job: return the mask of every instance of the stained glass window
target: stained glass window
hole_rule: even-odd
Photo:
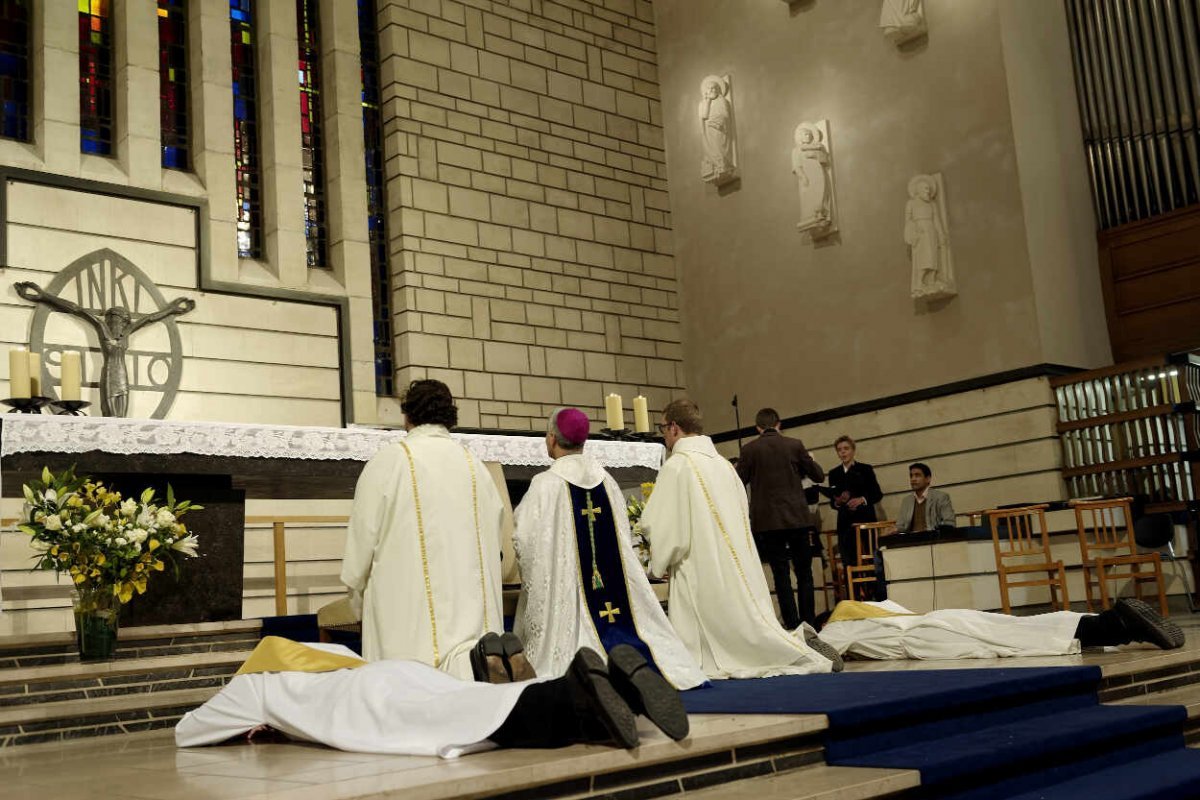
[[[113,42],[110,0],[78,0],[81,152],[106,156],[112,155],[114,138]]]
[[[25,141],[29,141],[31,9],[31,0],[0,0],[0,137],[9,138]]]
[[[158,0],[158,11],[162,164],[164,168],[188,169],[190,149],[189,128],[188,55],[185,0]]]
[[[262,253],[262,213],[261,168],[258,134],[257,83],[253,0],[230,0],[233,108],[234,114],[234,155],[236,175],[237,229],[238,254],[241,258],[259,258]]]
[[[390,268],[388,260],[389,246],[386,225],[387,206],[385,197],[383,131],[381,109],[380,72],[375,0],[358,0],[358,16],[360,41],[362,93],[361,98],[365,148],[369,248],[372,277],[372,292],[374,316],[375,391],[380,395],[394,395],[394,360]]]
[[[305,230],[307,246],[307,263],[309,267],[323,268],[327,266],[326,245],[325,179],[321,107],[319,62],[320,56],[317,0],[297,0],[297,17],[299,48],[298,75],[300,94],[302,160],[305,201]]]

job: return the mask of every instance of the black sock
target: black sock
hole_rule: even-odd
[[[1080,642],[1082,646],[1111,646],[1127,644],[1133,641],[1133,637],[1118,614],[1111,609],[1095,615],[1086,615],[1081,618],[1076,629],[1075,636]]]
[[[565,677],[549,681],[530,683],[521,694],[516,704],[503,724],[487,738],[502,747],[552,748],[565,746],[580,740],[579,723],[570,684]]]

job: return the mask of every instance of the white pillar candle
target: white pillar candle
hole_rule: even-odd
[[[622,396],[612,393],[606,396],[605,403],[607,427],[611,430],[620,430],[624,429],[623,404]]]
[[[633,400],[633,410],[635,422],[635,432],[642,433],[650,432],[650,426],[647,401],[644,396],[638,395]]]
[[[60,399],[66,401],[81,401],[81,355],[77,352],[69,352],[63,351],[61,358],[60,387]]]
[[[29,367],[30,397],[38,397],[42,396],[41,366],[41,354],[31,351],[28,355]]]
[[[25,349],[11,349],[9,353],[9,398],[30,398],[29,354]]]

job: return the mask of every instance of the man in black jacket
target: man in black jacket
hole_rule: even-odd
[[[820,543],[815,541],[818,521],[810,511],[802,483],[804,477],[820,483],[824,478],[824,473],[800,440],[782,436],[780,432],[780,417],[773,408],[764,408],[757,413],[756,424],[760,437],[746,445],[737,464],[737,471],[743,482],[750,485],[750,518],[756,545],[762,561],[770,565],[785,629],[793,630],[804,622],[814,623],[815,613],[812,558],[820,553]],[[796,572],[798,605],[792,594],[790,571],[793,564]]]
[[[831,504],[837,513],[838,544],[842,567],[858,565],[854,524],[876,521],[875,505],[881,501],[883,495],[872,467],[856,460],[856,444],[850,436],[842,435],[835,440],[835,449],[841,462],[829,472],[829,488],[827,492],[831,498]]]

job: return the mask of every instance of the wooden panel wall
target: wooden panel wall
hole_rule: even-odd
[[[1100,270],[1113,356],[1116,362],[1152,355],[1200,349],[1200,205],[1193,205],[1177,211],[1103,231],[1099,235]]]

